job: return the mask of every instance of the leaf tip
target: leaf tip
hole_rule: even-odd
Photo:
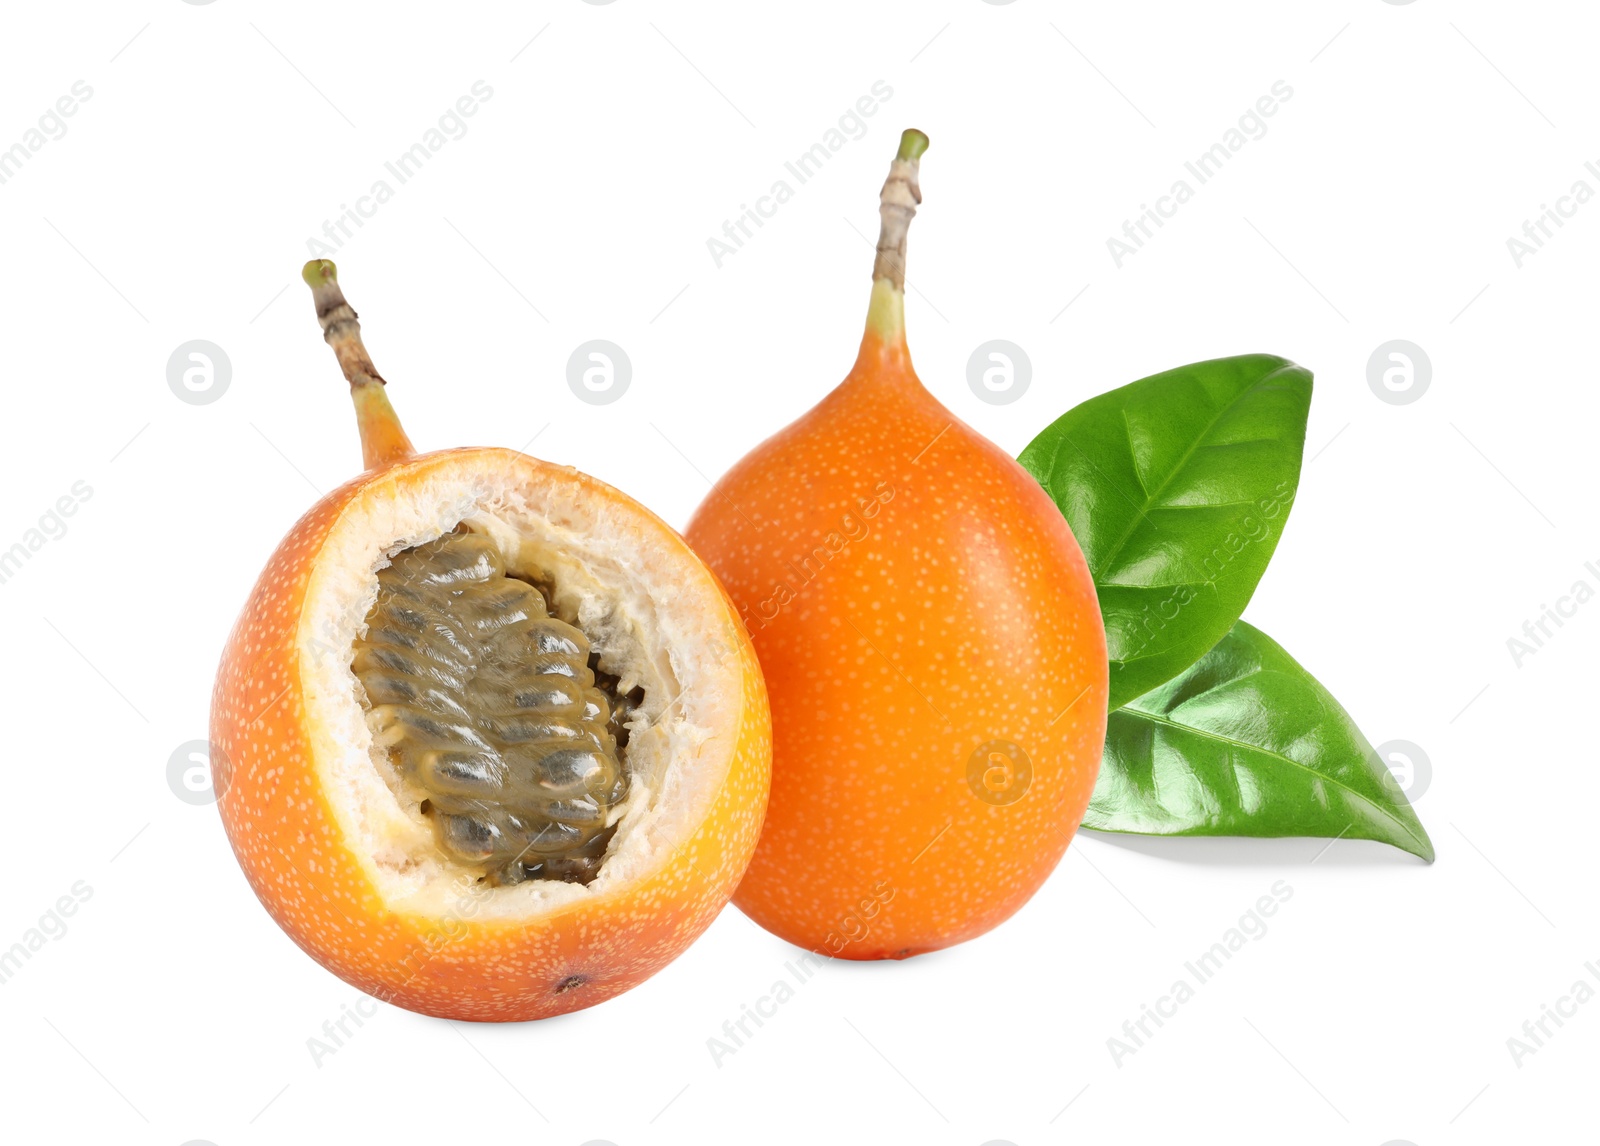
[[[1436,861],[1436,852],[1429,836],[1419,823],[1416,828],[1419,833],[1418,847],[1409,850],[1430,865]]]

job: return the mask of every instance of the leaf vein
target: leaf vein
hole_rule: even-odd
[[[1344,791],[1351,797],[1370,807],[1421,846],[1422,842],[1404,821],[1393,811],[1333,776],[1310,767],[1272,750],[1192,725],[1183,724],[1169,718],[1129,706],[1124,710],[1161,725],[1191,733],[1228,746],[1230,766],[1234,749],[1242,749],[1257,753],[1307,773]],[[1258,668],[1240,680],[1264,671]]]
[[[1259,390],[1267,379],[1262,379],[1219,408],[1216,413],[1170,470],[1154,492],[1150,492],[1139,474],[1141,485],[1146,491],[1146,501],[1143,511],[1130,522],[1117,541],[1103,557],[1101,568],[1106,567],[1114,563],[1139,523],[1149,511],[1153,503],[1182,469],[1187,465],[1204,440],[1228,413]],[[1130,452],[1132,450],[1131,427],[1128,427]],[[1123,421],[1127,427],[1127,413],[1123,409]],[[1266,377],[1271,378],[1283,368],[1281,367]],[[1139,472],[1135,458],[1134,470],[1137,476]]]

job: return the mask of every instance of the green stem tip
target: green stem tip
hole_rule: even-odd
[[[302,277],[305,282],[314,289],[337,281],[337,273],[335,264],[331,260],[323,259],[316,259],[306,262],[302,269]]]
[[[919,130],[912,128],[908,128],[903,132],[897,156],[900,160],[913,161],[918,160],[928,148],[930,142],[927,136]]]

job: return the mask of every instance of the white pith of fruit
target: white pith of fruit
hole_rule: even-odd
[[[744,683],[737,651],[743,637],[714,580],[663,523],[632,501],[594,496],[597,483],[572,471],[499,450],[475,450],[425,457],[404,465],[405,480],[372,480],[344,509],[313,564],[298,625],[297,652],[314,769],[346,843],[388,908],[404,914],[486,920],[528,918],[609,893],[649,875],[689,839],[707,814],[731,764],[725,747],[737,741]],[[353,646],[378,595],[377,572],[399,551],[434,539],[462,525],[493,539],[510,571],[556,587],[550,611],[582,629],[605,671],[619,676],[618,695],[639,686],[645,699],[631,722],[625,760],[631,788],[613,816],[618,825],[598,874],[588,885],[536,878],[508,887],[481,883],[483,872],[444,853],[420,804],[425,794],[404,784],[368,728],[361,684],[351,668]]]

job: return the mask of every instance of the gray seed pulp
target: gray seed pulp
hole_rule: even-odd
[[[578,628],[550,615],[545,595],[533,585],[508,575],[497,548],[483,535],[460,531],[398,553],[378,575],[378,598],[367,618],[367,633],[356,641],[353,668],[366,690],[369,728],[402,776],[428,794],[422,805],[444,850],[497,885],[537,878],[587,883],[597,874],[615,826],[607,827],[608,814],[627,796],[628,776],[623,764],[627,735],[624,724],[642,697],[638,690],[618,701],[615,678],[597,672],[588,640]]]

